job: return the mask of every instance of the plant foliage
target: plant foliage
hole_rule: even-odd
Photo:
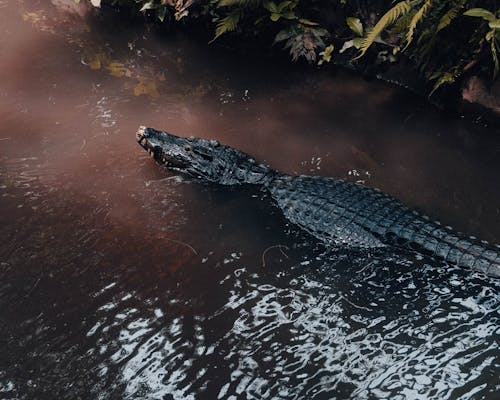
[[[366,35],[361,42],[360,53],[357,58],[359,58],[363,56],[369,48],[386,28],[396,21],[399,18],[407,14],[411,9],[410,1],[405,0],[398,3],[386,12],[380,19],[373,28],[369,29]]]
[[[348,58],[354,63],[395,62],[403,58],[410,61],[433,85],[431,93],[443,85],[458,81],[470,68],[495,80],[499,72],[500,32],[500,12],[497,6],[497,0],[380,0],[368,1],[324,0],[100,0],[90,0],[94,6],[109,4],[133,8],[136,12],[151,16],[164,23],[188,23],[202,20],[213,27],[213,39],[209,42],[232,39],[237,36],[247,40],[257,36],[271,44],[281,43],[295,61],[302,59],[319,64]]]

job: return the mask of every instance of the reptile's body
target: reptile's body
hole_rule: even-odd
[[[423,249],[448,262],[479,271],[494,277],[500,277],[500,248],[456,232],[407,207],[394,198],[379,191],[359,184],[331,178],[284,175],[256,162],[244,153],[213,141],[193,138],[186,139],[148,128],[140,128],[137,137],[138,142],[154,156],[156,160],[171,169],[182,171],[206,181],[229,185],[246,183],[260,185],[264,191],[269,193],[289,220],[323,241],[347,246],[368,248],[381,247],[397,241]]]

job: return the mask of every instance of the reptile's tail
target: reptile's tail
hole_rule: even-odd
[[[424,217],[420,216],[410,222],[411,229],[405,229],[399,226],[393,227],[390,231],[397,236],[406,239],[411,244],[416,244],[435,255],[452,264],[482,272],[493,277],[500,277],[500,247],[491,245],[486,242],[455,232],[435,222],[430,221]],[[412,232],[408,235],[404,233]]]

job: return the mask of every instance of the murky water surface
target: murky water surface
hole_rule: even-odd
[[[111,17],[103,21],[77,13],[71,1],[0,1],[0,236],[0,399],[52,399],[56,398],[225,399],[498,399],[500,388],[500,282],[427,259],[416,262],[399,250],[388,254],[362,254],[343,249],[329,251],[288,223],[270,203],[252,188],[223,188],[181,181],[159,168],[134,141],[134,131],[141,123],[180,134],[214,138],[243,150],[283,171],[352,178],[383,190],[461,230],[500,244],[500,132],[494,128],[484,129],[443,115],[408,93],[343,73],[306,72],[267,61],[261,63],[219,51],[193,39],[160,33]]]

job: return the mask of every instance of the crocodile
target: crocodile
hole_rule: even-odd
[[[404,245],[443,260],[448,263],[474,270],[495,278],[500,278],[500,247],[454,231],[451,227],[446,226],[405,205],[393,197],[377,189],[367,187],[358,183],[327,177],[284,174],[256,161],[246,153],[212,140],[191,137],[184,138],[150,128],[140,127],[136,134],[136,140],[159,163],[170,170],[185,174],[199,181],[224,185],[237,185],[246,184],[257,185],[273,199],[287,219],[327,244],[369,249],[397,245]]]

